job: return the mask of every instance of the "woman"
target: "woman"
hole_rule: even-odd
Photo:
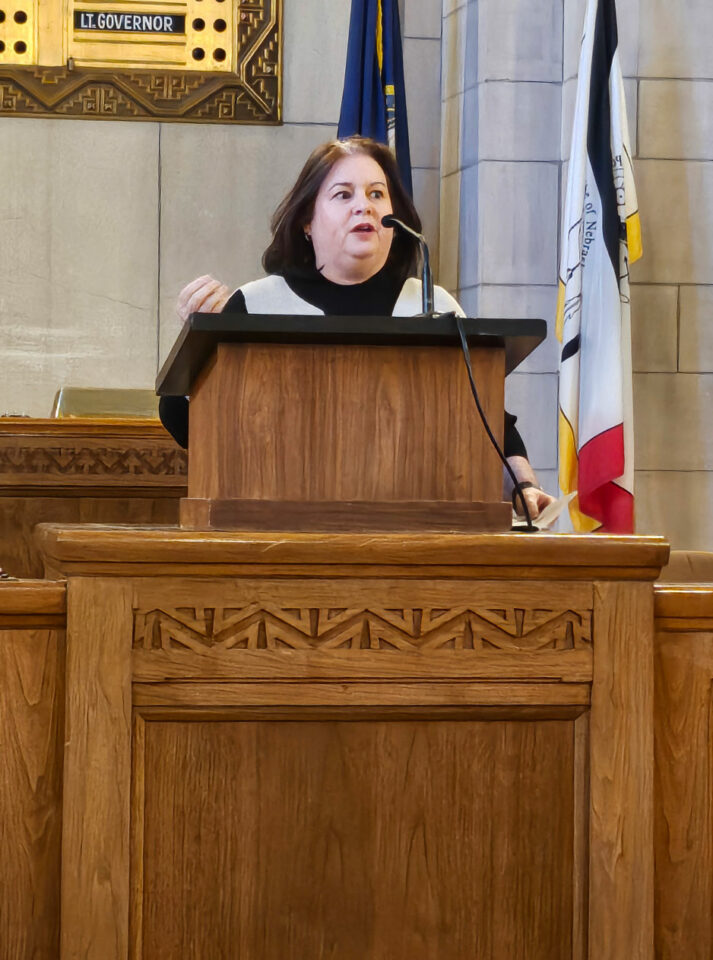
[[[387,146],[365,138],[355,137],[340,141],[331,141],[316,148],[308,159],[295,184],[275,212],[271,223],[272,240],[261,260],[268,276],[240,287],[231,295],[227,287],[210,276],[198,277],[180,293],[176,311],[184,323],[193,312],[231,312],[300,314],[412,316],[421,309],[421,282],[410,275],[416,270],[419,246],[413,237],[382,225],[382,217],[391,213],[420,233],[422,224],[411,200],[401,184],[395,159]],[[535,517],[552,498],[540,489],[512,416],[506,413],[505,453],[519,481],[524,484],[529,511]],[[162,398],[160,409],[163,422],[182,446],[187,445],[187,401],[183,398]],[[435,311],[463,313],[456,301],[441,286],[434,290]]]

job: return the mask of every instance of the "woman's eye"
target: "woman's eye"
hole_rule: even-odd
[[[372,199],[382,199],[384,196],[384,192],[381,190],[372,190],[371,195]]]
[[[333,195],[333,199],[348,199],[352,195],[346,190],[340,190]]]

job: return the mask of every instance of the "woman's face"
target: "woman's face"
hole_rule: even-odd
[[[393,229],[382,227],[381,218],[393,210],[384,171],[374,159],[364,153],[342,157],[331,169],[321,186],[316,198],[312,220],[304,229],[314,248],[316,266],[327,279],[337,283],[350,284],[364,281],[379,271],[386,264],[393,237]]]

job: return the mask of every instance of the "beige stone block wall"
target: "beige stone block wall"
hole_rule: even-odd
[[[636,43],[636,55],[626,57],[627,85],[635,84],[637,108],[633,133],[638,196],[642,219],[644,256],[632,269],[632,319],[635,407],[637,526],[640,532],[664,533],[676,548],[713,550],[713,445],[710,414],[713,397],[713,184],[713,59],[710,54],[710,39],[713,28],[713,5],[692,0],[672,4],[662,0],[619,1],[625,13],[636,7],[629,23],[620,21],[620,32],[630,28],[629,47]]]
[[[423,231],[429,242],[432,268],[435,275],[439,274],[440,211],[441,45],[441,20],[439,6],[431,0],[405,0],[402,13],[404,69],[409,115],[409,140],[412,166],[413,198],[422,220]]]
[[[709,43],[713,28],[713,5],[695,0],[617,0],[620,46],[643,232],[644,257],[632,269],[632,340],[634,375],[637,528],[640,532],[664,534],[677,549],[713,550],[713,453],[710,413],[713,388],[713,190],[713,65]],[[563,108],[563,157],[567,155],[579,41],[584,0],[566,0]]]
[[[634,372],[658,372],[675,373],[678,368],[679,301],[680,287],[661,284],[636,284],[631,303],[632,359]]]
[[[639,373],[634,375],[636,440],[636,465],[638,469],[650,471],[713,471],[713,431],[710,427],[713,407],[713,373],[679,373]]]
[[[695,0],[618,0],[619,46],[643,229],[644,259],[632,268],[632,341],[634,371],[638,530],[665,534],[677,548],[713,549],[713,484],[713,433],[709,427],[713,384],[713,63],[710,53],[713,5]],[[492,316],[544,316],[552,323],[555,305],[558,246],[558,210],[564,192],[585,0],[565,0],[564,5],[546,0],[470,0],[460,3],[443,0],[441,275],[470,313]],[[507,402],[519,417],[535,465],[554,490],[557,345],[550,332],[547,343],[508,380]]]
[[[537,471],[554,471],[557,460],[557,438],[554,430],[544,428],[552,422],[553,412],[557,407],[557,374],[532,374],[514,372],[506,380],[505,395],[506,408],[517,416],[517,426],[526,443],[530,462]]]
[[[158,138],[157,124],[3,118],[0,122],[0,293],[0,412],[48,416],[56,390],[62,385],[125,387],[150,386],[156,372],[157,350]]]
[[[556,386],[557,352],[551,329],[556,299],[558,199],[560,174],[560,114],[561,110],[563,22],[561,5],[547,0],[472,0],[462,4],[443,3],[443,117],[441,159],[441,281],[456,293],[468,314],[501,317],[544,317],[551,327],[547,342],[506,382],[506,404],[515,414],[541,481],[551,485],[556,472]]]
[[[710,39],[713,34],[713,6],[704,0],[680,0],[674,3],[669,0],[637,0],[640,10],[637,36],[639,41],[638,62],[638,76],[643,77],[674,78],[711,78],[711,62]]]
[[[710,509],[710,473],[706,471],[655,471],[637,470],[636,505],[638,526],[648,533],[666,536],[673,545],[681,549],[710,551],[713,540],[713,515]]]
[[[713,83],[709,80],[669,80],[663,79],[649,80],[643,79],[638,82],[639,94],[639,156],[649,158],[708,161],[713,160]]]
[[[335,135],[342,94],[350,4],[331,0],[310,0],[310,4],[284,4],[283,125],[276,127],[16,119],[0,119],[0,360],[5,374],[0,381],[0,411],[46,416],[57,388],[66,384],[150,388],[177,331],[174,309],[176,295],[188,280],[210,271],[232,286],[261,275],[260,258],[268,239],[270,214],[293,181],[311,148]],[[430,0],[407,0],[402,5],[405,69],[416,94],[411,99],[410,129],[416,200],[437,261],[440,211],[440,139],[441,9]]]
[[[637,192],[641,212],[644,257],[632,267],[632,278],[635,283],[655,283],[712,284],[713,277],[713,162],[682,160],[658,160],[641,158],[635,164]]]
[[[679,291],[679,338],[678,369],[685,373],[713,372],[713,285],[706,286],[680,286]]]
[[[560,161],[559,141],[560,131],[561,87],[559,83],[502,80],[483,83],[477,87],[478,100],[477,109],[466,110],[468,119],[473,123],[477,115],[480,138],[479,159],[497,161]]]

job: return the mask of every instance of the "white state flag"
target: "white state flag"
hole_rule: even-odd
[[[563,222],[556,334],[562,343],[559,391],[559,483],[563,494],[577,493],[569,508],[574,528],[581,531],[634,532],[633,466],[633,427],[629,280],[629,264],[641,256],[640,229],[629,142],[614,0],[588,0],[582,44]]]

